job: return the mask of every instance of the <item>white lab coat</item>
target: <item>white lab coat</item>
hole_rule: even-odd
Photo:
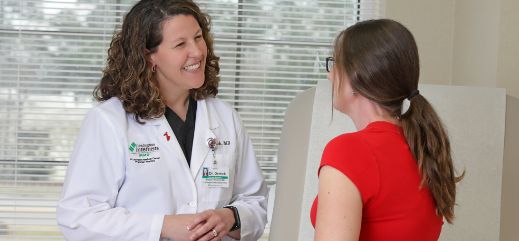
[[[57,207],[57,217],[58,223],[67,240],[159,241],[164,214],[191,214],[232,204],[238,208],[241,222],[241,240],[248,241],[257,240],[262,234],[266,224],[267,190],[263,177],[256,161],[251,142],[236,113],[228,104],[213,98],[198,101],[190,167],[165,117],[149,120],[142,124],[136,122],[133,115],[125,112],[119,99],[111,98],[90,111],[83,122],[79,136],[68,167],[67,174],[62,195]],[[229,188],[210,188],[202,185],[202,167],[210,167],[213,162],[213,156],[207,144],[208,138],[216,138],[220,143],[216,150],[217,168],[230,168]],[[134,152],[130,151],[131,147],[144,149],[145,157],[140,157]],[[226,236],[223,240],[233,240]]]

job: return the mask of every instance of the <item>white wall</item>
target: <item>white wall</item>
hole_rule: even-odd
[[[450,0],[415,0],[411,1],[403,0],[386,0],[386,17],[397,20],[407,26],[415,37],[419,50],[421,65],[421,83],[426,83],[443,84],[448,85],[452,83],[453,68],[452,64],[453,60],[454,16],[454,1]]]
[[[519,44],[519,13],[519,1],[515,0],[433,0],[385,0],[386,9],[385,16],[399,21],[406,25],[416,37],[421,57],[421,83],[496,87],[505,88],[508,94],[515,97],[519,97]]]
[[[519,1],[515,0],[501,0],[500,12],[499,37],[498,59],[497,74],[497,86],[506,88],[509,95],[519,98],[519,13]]]

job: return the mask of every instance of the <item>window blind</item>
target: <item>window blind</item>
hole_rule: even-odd
[[[99,81],[106,57],[106,52],[115,29],[119,28],[124,15],[135,2],[134,0],[0,0],[0,240],[64,240],[55,222],[55,207],[61,191],[69,157],[84,114],[95,105],[91,94],[94,87]],[[358,20],[380,16],[383,7],[380,0],[213,0],[199,1],[199,6],[211,15],[216,54],[220,56],[221,80],[218,96],[232,105],[239,113],[253,141],[258,161],[269,184],[275,184],[277,159],[276,154],[286,106],[300,92],[315,85],[317,81],[327,79],[322,66],[325,57],[329,55],[332,42],[338,31]]]

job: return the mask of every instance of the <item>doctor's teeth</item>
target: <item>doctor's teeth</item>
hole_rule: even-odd
[[[198,62],[198,63],[190,65],[184,67],[184,69],[188,71],[192,71],[198,69],[200,66],[200,62]]]

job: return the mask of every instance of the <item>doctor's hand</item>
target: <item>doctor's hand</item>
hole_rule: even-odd
[[[220,240],[227,235],[228,235],[235,239],[239,239],[241,237],[237,231],[230,233],[228,232],[235,223],[233,211],[225,207],[220,209],[210,210],[205,211],[201,213],[195,215],[193,222],[186,227],[192,232],[190,238],[191,241],[215,241]]]
[[[166,215],[164,218],[163,225],[161,233],[161,238],[165,238],[177,241],[191,241],[190,237],[193,233],[185,228],[192,223],[195,217],[195,214],[179,214],[177,215]]]

